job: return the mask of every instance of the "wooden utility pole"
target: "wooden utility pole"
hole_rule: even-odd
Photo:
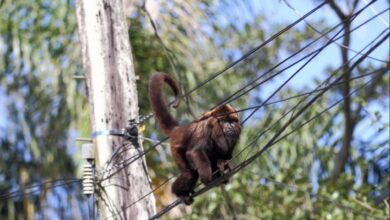
[[[141,144],[137,147],[130,144],[124,145],[124,138],[108,136],[106,132],[111,129],[126,128],[130,119],[138,120],[138,103],[135,77],[126,20],[123,11],[122,0],[76,0],[76,9],[79,35],[82,52],[83,64],[85,72],[89,103],[90,128],[92,133],[98,134],[94,138],[96,167],[97,171],[110,170],[102,179],[97,189],[98,207],[100,219],[146,219],[155,213],[155,201],[153,193],[136,203],[136,201],[151,191],[150,183],[144,158],[138,160],[123,169],[118,170],[114,165],[121,167],[121,163],[138,154],[142,148]],[[122,147],[121,153],[115,159],[111,157],[116,147]],[[110,158],[114,160],[107,167],[107,162]],[[112,173],[116,175],[107,175]]]

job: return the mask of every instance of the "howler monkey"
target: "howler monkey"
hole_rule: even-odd
[[[190,196],[193,192],[198,178],[206,185],[214,178],[223,174],[225,168],[229,166],[228,162],[232,157],[232,153],[241,131],[238,114],[234,108],[228,104],[222,105],[211,110],[205,113],[200,117],[187,125],[180,126],[177,120],[171,114],[164,98],[163,89],[164,83],[168,84],[175,94],[175,99],[173,103],[173,107],[178,107],[180,100],[180,90],[177,84],[169,75],[160,72],[155,74],[150,78],[149,87],[149,96],[152,108],[156,119],[164,134],[170,137],[171,153],[181,173],[174,182],[172,186],[172,192],[181,199],[185,204],[190,205],[193,201]],[[218,171],[216,175],[212,176],[214,171]]]

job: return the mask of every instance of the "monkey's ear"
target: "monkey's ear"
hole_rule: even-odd
[[[209,118],[206,125],[207,125],[207,128],[211,129],[216,125],[214,124],[218,123],[218,120],[215,118]]]

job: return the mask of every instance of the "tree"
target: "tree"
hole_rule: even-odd
[[[0,8],[1,12],[0,21],[0,94],[1,104],[0,167],[2,171],[0,179],[0,191],[2,195],[8,195],[0,200],[0,219],[11,219],[20,218],[31,219],[38,215],[44,218],[50,218],[50,211],[56,214],[51,217],[57,217],[61,219],[83,217],[87,212],[71,204],[82,204],[82,201],[75,192],[79,191],[78,181],[74,181],[76,164],[71,155],[76,151],[74,141],[75,129],[80,122],[83,105],[80,85],[73,77],[80,69],[79,51],[75,41],[74,32],[76,25],[71,1],[28,1],[21,0],[16,2],[6,1],[1,1]],[[40,184],[44,182],[48,183],[34,187],[33,193],[21,193],[19,190],[26,186]],[[60,181],[52,182],[57,179],[73,179],[73,182]],[[54,190],[53,185],[62,185],[60,190]],[[69,203],[56,202],[68,199]],[[63,212],[67,209],[74,212]],[[15,191],[19,193],[9,193]],[[70,147],[69,142],[73,143]]]

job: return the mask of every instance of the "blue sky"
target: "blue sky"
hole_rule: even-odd
[[[260,14],[264,14],[269,20],[271,17],[273,22],[286,25],[296,20],[302,15],[316,7],[320,3],[315,1],[290,0],[287,2],[298,11],[295,11],[290,8],[282,1],[267,0],[263,1],[250,0],[252,6],[252,13]],[[312,61],[295,77],[290,81],[288,85],[301,90],[314,87],[313,81],[315,78],[323,80],[325,76],[324,72],[327,67],[331,67],[335,69],[341,65],[341,58],[339,46],[336,44],[331,44]],[[389,10],[379,18],[375,19],[352,33],[350,48],[354,50],[359,51],[379,35],[383,31],[388,29],[389,15]],[[335,25],[340,22],[338,18],[327,4],[305,20],[309,23],[314,24],[321,19],[324,19],[329,26]],[[379,0],[361,13],[353,22],[352,28],[362,23],[383,10],[388,8],[389,6],[386,0]],[[372,131],[376,131],[379,126],[389,122],[388,105],[386,109],[377,104],[371,104],[365,109],[371,116],[377,111],[382,113],[382,117],[378,124],[371,125]],[[386,59],[389,54],[389,47],[390,43],[388,39],[382,46],[373,52],[370,56],[381,59]],[[264,85],[262,92],[265,98],[284,82],[282,80],[276,80],[271,83]],[[284,76],[288,76],[294,73],[303,63],[303,62],[286,71]],[[375,66],[383,66],[384,63],[371,59],[366,60]],[[306,24],[302,22],[297,25],[298,28],[303,28]],[[361,8],[366,5],[364,0],[357,7]],[[349,52],[350,58],[357,54],[354,52]],[[367,127],[369,121],[366,121],[363,127]],[[250,20],[250,15],[244,18]],[[334,34],[329,34],[330,38]],[[321,32],[323,30],[317,27]],[[341,44],[341,38],[338,42]]]

